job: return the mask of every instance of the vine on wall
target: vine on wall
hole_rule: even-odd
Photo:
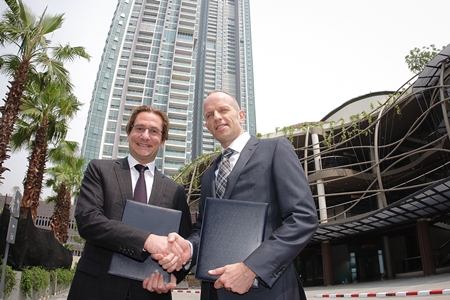
[[[401,109],[398,103],[399,98],[406,93],[407,89],[403,88],[393,94],[389,94],[385,104],[378,101],[376,107],[372,102],[370,105],[372,112],[368,113],[364,110],[360,113],[349,116],[350,124],[346,125],[344,117],[336,121],[333,120],[327,123],[323,122],[307,122],[296,125],[286,126],[282,128],[278,127],[275,128],[275,135],[281,130],[288,139],[292,142],[294,133],[301,131],[305,132],[314,128],[322,128],[323,143],[325,146],[330,147],[334,145],[336,136],[335,133],[335,125],[340,125],[339,142],[344,142],[349,138],[358,134],[363,134],[366,136],[372,134],[373,116],[383,105],[394,106],[397,115],[401,115]],[[363,121],[367,121],[368,125],[364,128],[360,128]],[[266,138],[270,138],[272,134],[270,133],[265,134]],[[258,133],[256,137],[262,137],[262,134]],[[324,124],[329,124],[326,129]]]

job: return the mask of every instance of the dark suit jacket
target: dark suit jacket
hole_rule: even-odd
[[[85,173],[76,206],[75,215],[79,233],[86,241],[85,247],[74,277],[68,299],[126,300],[127,293],[130,293],[130,300],[141,299],[171,299],[171,293],[160,295],[149,292],[142,288],[142,282],[108,274],[109,265],[114,252],[122,253],[130,257],[141,261],[148,257],[148,253],[143,252],[143,244],[151,232],[131,227],[120,222],[124,208],[127,199],[133,199],[132,184],[128,159],[117,160],[92,160],[89,164]],[[187,203],[184,188],[165,176],[160,171],[155,170],[154,181],[150,198],[149,204],[181,210],[182,214],[180,229],[180,235],[188,237],[192,226],[190,212]],[[187,274],[181,272],[176,275],[179,281]]]
[[[259,288],[253,288],[247,293],[243,295],[238,295],[220,288],[215,296],[215,288],[209,283],[203,283],[201,299],[219,299],[286,300],[306,299],[301,283],[292,263],[294,259],[307,244],[317,228],[318,222],[315,204],[304,172],[290,142],[285,138],[268,139],[260,140],[252,136],[241,153],[239,158],[229,176],[224,198],[269,203],[265,232],[264,242],[243,262],[259,276]],[[194,265],[198,247],[202,222],[203,209],[206,197],[215,197],[214,174],[219,159],[203,174],[199,214],[196,225],[189,239],[194,247]],[[211,295],[207,296],[210,289]]]

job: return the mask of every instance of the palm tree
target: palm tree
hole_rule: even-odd
[[[20,118],[17,122],[17,129],[13,135],[11,141],[11,146],[14,151],[25,148],[30,150],[29,163],[24,183],[24,192],[21,205],[24,207],[29,207],[34,220],[37,216],[37,210],[43,183],[46,164],[48,160],[49,143],[56,145],[65,138],[68,131],[68,121],[73,118],[82,105],[73,94],[67,91],[65,87],[61,86],[58,81],[49,81],[49,78],[44,74],[37,74],[41,76],[34,76],[33,81],[28,84],[27,89],[23,96],[20,114]]]
[[[82,171],[86,161],[84,158],[78,157],[74,154],[78,147],[76,142],[70,142],[64,141],[56,148],[51,150],[50,153],[51,161],[57,165],[47,169],[47,173],[52,177],[46,180],[46,187],[53,187],[53,191],[56,192],[56,196],[48,197],[46,202],[55,202],[54,212],[51,218],[51,224],[55,237],[63,244],[67,242],[68,236],[68,225],[70,221],[70,212],[72,196],[78,195],[82,179]]]
[[[0,107],[0,112],[2,116],[0,124],[0,184],[3,178],[3,173],[8,169],[3,166],[3,162],[9,158],[9,143],[19,113],[21,101],[30,73],[36,73],[38,68],[48,76],[59,81],[70,90],[72,86],[68,76],[68,71],[63,67],[63,62],[73,60],[78,57],[91,58],[85,51],[84,47],[74,47],[58,45],[50,48],[50,41],[45,36],[60,28],[63,22],[63,14],[51,15],[46,15],[46,10],[39,18],[20,0],[4,0],[9,8],[3,13],[3,18],[0,22],[0,42],[2,46],[12,45],[17,47],[17,55],[8,54],[0,57],[0,71],[11,77],[10,85],[7,92],[4,106]],[[46,52],[51,49],[51,56]]]

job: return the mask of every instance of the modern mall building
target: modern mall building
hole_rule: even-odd
[[[112,159],[125,157],[128,153],[128,145],[125,127],[133,108],[145,104],[151,105],[168,113],[171,125],[168,140],[158,154],[156,161],[157,168],[167,175],[175,175],[184,164],[205,153],[214,151],[217,143],[203,125],[202,114],[202,104],[206,94],[210,91],[220,89],[233,94],[246,112],[248,117],[244,126],[251,134],[256,134],[255,102],[254,94],[249,0],[119,0],[114,15],[106,41],[91,100],[82,148],[82,154],[88,161],[95,158]]]
[[[436,56],[414,81],[406,84],[396,92],[385,92],[373,93],[350,100],[332,111],[316,124],[298,124],[266,137],[272,138],[286,136],[290,139],[303,166],[316,202],[320,225],[307,248],[300,254],[298,268],[305,285],[322,285],[393,278],[413,272],[419,272],[426,276],[442,272],[450,272],[450,70],[450,45]]]
[[[304,286],[330,285],[355,282],[379,280],[421,274],[426,276],[443,272],[450,272],[450,105],[450,45],[434,58],[418,77],[395,92],[386,91],[364,95],[348,101],[325,116],[320,122],[299,124],[287,127],[260,138],[289,138],[303,166],[316,203],[320,225],[307,247],[300,253],[295,262]],[[218,153],[199,159],[176,178],[186,187],[189,202],[194,211],[201,190],[200,177],[215,158]]]

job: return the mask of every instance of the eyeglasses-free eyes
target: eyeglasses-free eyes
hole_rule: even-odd
[[[145,127],[140,125],[132,125],[131,128],[132,128],[132,132],[139,134],[144,134],[148,129],[148,134],[152,136],[159,136],[165,133],[157,128],[152,127],[148,128]]]

